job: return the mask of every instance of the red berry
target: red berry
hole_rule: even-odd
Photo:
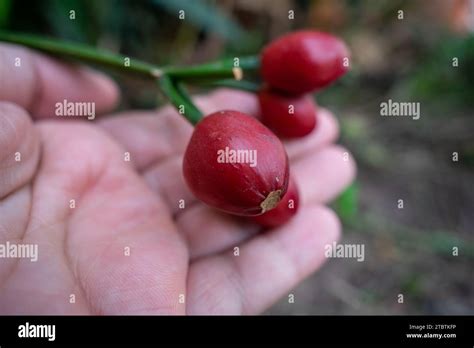
[[[299,205],[299,195],[297,186],[294,180],[291,177],[290,180],[287,192],[282,199],[278,204],[276,208],[263,214],[258,216],[252,217],[252,220],[258,224],[268,228],[271,228],[279,226],[285,223],[293,217],[297,212]]]
[[[261,122],[271,129],[278,137],[289,138],[302,137],[310,133],[316,127],[316,104],[310,96],[290,96],[265,89],[258,92],[261,116]]]
[[[270,86],[292,94],[303,94],[328,85],[344,74],[349,69],[344,62],[344,58],[349,57],[349,51],[343,41],[336,37],[326,33],[314,31],[297,31],[283,36],[273,41],[263,49],[261,60],[261,73],[263,78]]]
[[[206,117],[197,124],[186,150],[183,162],[183,173],[188,186],[197,198],[209,205],[232,214],[249,216],[261,214],[275,207],[287,190],[289,173],[287,155],[281,141],[267,128],[254,118],[245,114],[235,111],[219,111]]]

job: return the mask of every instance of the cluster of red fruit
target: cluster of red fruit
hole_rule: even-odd
[[[274,227],[285,223],[296,213],[298,206],[298,189],[296,184],[289,176],[288,158],[283,145],[279,138],[292,138],[305,136],[315,129],[317,122],[316,104],[308,93],[326,86],[344,74],[348,68],[349,51],[341,40],[327,33],[308,31],[299,31],[282,36],[265,47],[261,56],[261,76],[266,84],[258,94],[261,112],[260,120],[236,111],[225,110],[211,114],[197,124],[184,156],[183,169],[186,182],[196,197],[211,206],[232,214],[244,216],[251,216],[254,221],[266,227]],[[217,161],[217,152],[225,148],[240,150],[252,150],[259,155],[256,165],[233,161],[229,163],[221,163]]]

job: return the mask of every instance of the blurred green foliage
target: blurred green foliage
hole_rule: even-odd
[[[3,28],[7,26],[9,22],[11,5],[11,0],[0,0],[0,28]]]
[[[164,0],[153,0],[153,2],[167,11],[172,16],[178,16],[181,10],[186,20],[188,20],[200,30],[210,33],[214,33],[228,40],[232,43],[239,44],[245,37],[245,33],[241,27],[231,18],[220,11],[208,1],[172,0],[174,1]]]
[[[341,218],[345,223],[349,223],[356,215],[358,211],[358,202],[359,188],[357,182],[352,183],[344,192],[340,194],[333,204],[336,211]]]
[[[10,29],[24,31],[31,31],[37,34],[44,33],[56,37],[93,44],[104,38],[121,43],[119,48],[147,52],[149,48],[159,46],[170,47],[175,40],[180,39],[182,28],[192,26],[195,33],[190,36],[191,42],[179,42],[186,45],[201,39],[203,35],[215,35],[223,39],[227,46],[236,51],[248,50],[249,45],[255,47],[256,41],[261,42],[257,35],[249,34],[231,17],[221,11],[214,1],[162,0],[135,1],[129,0],[109,0],[105,1],[83,0],[16,0],[12,5],[13,14],[9,10],[10,0],[0,0],[0,24],[6,25],[9,17],[15,18],[10,24]],[[172,54],[177,52],[162,49],[160,55],[169,55],[173,58]],[[180,11],[184,11],[185,20],[179,20]],[[74,19],[69,15],[74,11]]]
[[[465,37],[450,37],[440,40],[439,44],[434,47],[427,53],[423,62],[414,73],[410,81],[410,93],[420,98],[434,100],[437,98],[445,104],[463,104],[471,106],[474,105],[474,36]],[[458,67],[453,65],[458,63]]]

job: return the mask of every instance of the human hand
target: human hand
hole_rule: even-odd
[[[320,108],[318,129],[305,138],[286,143],[294,177],[299,184],[301,200],[300,211],[287,225],[259,234],[259,227],[247,221],[218,212],[195,200],[184,183],[181,172],[182,156],[193,127],[170,107],[154,112],[127,112],[97,120],[96,124],[54,118],[54,104],[63,100],[95,102],[97,113],[104,114],[114,106],[118,98],[117,87],[100,75],[68,66],[22,48],[0,44],[0,244],[37,244],[39,253],[37,263],[26,259],[0,258],[0,314],[251,314],[261,312],[324,263],[324,246],[339,238],[340,228],[337,216],[323,205],[336,196],[354,178],[355,166],[351,159],[344,161],[344,149],[334,144],[338,131],[336,119],[327,111]],[[236,109],[252,115],[258,112],[257,100],[251,95],[241,92],[220,91],[197,99],[197,103],[206,114],[221,109]],[[21,58],[21,67],[14,66],[16,57]],[[235,246],[239,246],[239,256],[234,256]],[[185,209],[180,208],[180,200],[185,200]],[[21,153],[21,161],[14,160],[17,153]],[[132,161],[125,161],[127,151]]]

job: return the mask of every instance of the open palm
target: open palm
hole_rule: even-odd
[[[0,314],[207,314],[211,313],[244,314],[261,312],[322,264],[324,260],[324,246],[338,239],[340,231],[338,218],[323,204],[333,198],[352,180],[355,170],[354,163],[343,155],[345,150],[331,143],[337,138],[337,123],[329,112],[320,109],[318,129],[306,138],[286,144],[294,176],[300,187],[301,209],[291,222],[274,230],[263,233],[250,222],[220,213],[196,201],[186,187],[181,174],[181,158],[193,127],[170,107],[154,112],[130,112],[102,118],[94,123],[59,119],[54,114],[54,104],[63,100],[95,102],[97,111],[103,114],[114,106],[118,95],[115,86],[101,75],[64,65],[43,56],[15,46],[0,45],[0,243],[38,244],[39,260],[0,258]],[[219,91],[207,97],[197,98],[197,103],[205,113],[223,109],[236,109],[253,115],[259,111],[253,95],[240,92]],[[21,57],[21,67],[15,66],[16,57]]]

